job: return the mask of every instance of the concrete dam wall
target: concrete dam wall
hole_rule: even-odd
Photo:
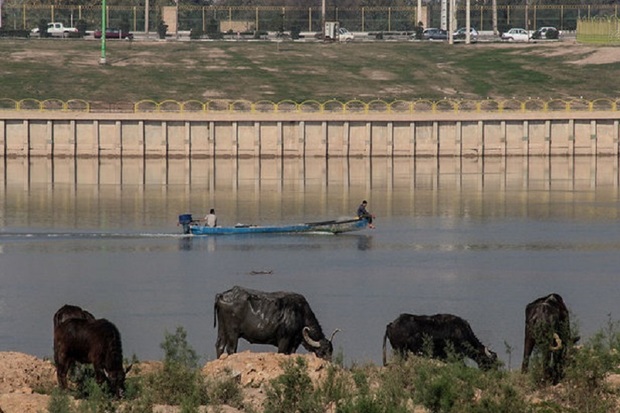
[[[6,157],[154,157],[174,158],[195,157],[298,157],[385,157],[540,156],[619,156],[620,114],[616,111],[570,111],[478,113],[417,113],[413,114],[391,113],[176,113],[154,112],[130,113],[94,113],[54,111],[0,111],[0,155]]]

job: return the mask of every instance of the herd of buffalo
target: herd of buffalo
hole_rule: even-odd
[[[236,287],[216,295],[214,306],[214,324],[218,329],[216,351],[218,358],[225,352],[236,353],[239,338],[258,344],[269,344],[277,347],[279,353],[292,354],[301,345],[323,359],[331,360],[333,351],[332,340],[337,329],[327,338],[305,297],[292,292],[265,292]],[[96,382],[101,385],[105,383],[115,396],[123,397],[125,376],[129,369],[124,368],[120,333],[113,323],[105,319],[97,319],[89,312],[73,305],[64,305],[54,314],[54,358],[59,386],[67,388],[67,374],[74,362],[93,364]],[[468,322],[457,316],[448,314],[426,315],[401,314],[387,325],[383,341],[383,363],[386,364],[386,341],[389,340],[394,352],[404,357],[410,352],[419,355],[429,355],[444,360],[451,354],[475,361],[482,370],[497,367],[497,355],[479,341]],[[557,294],[550,294],[527,305],[525,313],[525,338],[522,371],[527,371],[530,357],[536,347],[542,357],[545,378],[555,384],[562,378],[568,343],[575,341],[570,332],[569,312],[561,296]]]

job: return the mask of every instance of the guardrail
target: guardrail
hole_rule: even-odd
[[[49,111],[98,113],[103,112],[140,113],[279,113],[365,113],[462,113],[545,112],[577,112],[618,111],[620,99],[601,98],[597,99],[537,99],[490,99],[478,100],[444,99],[437,100],[421,99],[410,101],[403,100],[387,101],[378,99],[366,102],[356,99],[347,101],[329,100],[322,102],[315,100],[308,100],[301,102],[289,100],[278,101],[262,100],[254,102],[245,100],[227,100],[221,99],[204,101],[190,100],[186,101],[166,100],[160,102],[152,100],[142,100],[132,104],[128,103],[109,104],[93,103],[79,99],[65,101],[57,99],[24,99],[18,100],[4,98],[0,100],[0,110],[19,111]]]

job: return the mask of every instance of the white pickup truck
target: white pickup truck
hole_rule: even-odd
[[[58,37],[68,37],[72,35],[76,35],[78,32],[78,28],[64,26],[62,22],[51,22],[47,24],[47,32],[49,36]],[[31,34],[39,35],[39,29],[38,27],[31,30]]]

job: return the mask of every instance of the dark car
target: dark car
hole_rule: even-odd
[[[133,34],[127,31],[124,31],[118,28],[106,28],[106,39],[133,39]],[[94,36],[96,39],[100,39],[102,34],[101,29],[94,31]]]
[[[423,31],[422,39],[427,40],[447,40],[448,38],[448,33],[446,30],[435,28],[428,28]]]
[[[531,39],[543,39],[541,40],[550,39],[558,39],[560,35],[560,34],[559,30],[554,27],[546,26],[547,27],[542,27],[538,29],[532,34]]]

